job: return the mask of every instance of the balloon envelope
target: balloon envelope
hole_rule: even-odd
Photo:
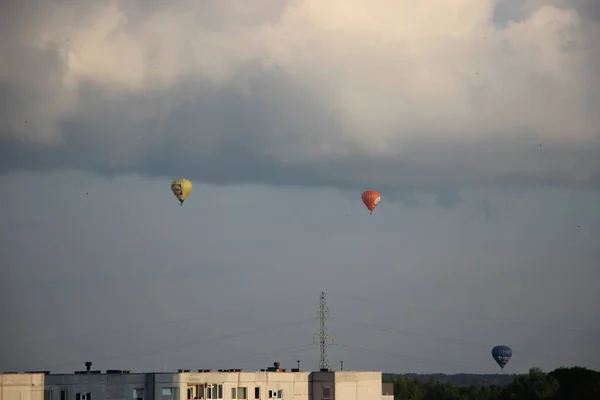
[[[491,352],[492,356],[502,370],[510,360],[512,356],[512,349],[509,347],[504,345],[500,345],[494,347]]]
[[[176,179],[172,181],[171,185],[171,189],[173,193],[177,198],[180,202],[181,206],[187,197],[188,197],[192,190],[192,185],[191,181],[181,178],[180,179]]]
[[[363,192],[361,196],[362,201],[370,212],[372,214],[373,210],[376,208],[379,203],[381,199],[381,195],[378,191],[372,190],[368,190],[364,192]]]

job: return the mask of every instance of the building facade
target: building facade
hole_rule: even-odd
[[[2,375],[2,396],[0,400],[212,400],[270,400],[274,399],[295,400],[365,400],[384,399],[382,392],[382,372],[362,371],[336,371],[306,372],[299,370],[285,371],[278,366],[257,372],[247,372],[239,370],[200,371],[181,370],[176,373],[132,373],[120,370],[92,371],[89,362],[87,371],[78,371],[73,374],[10,374]]]
[[[8,373],[4,374],[0,374],[0,400],[43,400],[44,396],[45,382],[43,373],[27,373],[23,374],[19,373]]]

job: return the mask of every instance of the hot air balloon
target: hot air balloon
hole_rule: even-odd
[[[500,345],[494,347],[491,352],[494,359],[502,370],[510,360],[512,356],[512,349],[509,347],[504,345]]]
[[[180,202],[181,206],[187,197],[188,197],[192,190],[192,184],[189,180],[181,178],[182,179],[176,179],[172,181],[171,185],[171,189],[173,193],[177,198]]]
[[[381,199],[381,196],[379,192],[374,190],[368,190],[364,192],[363,192],[361,196],[363,202],[367,208],[370,212],[371,215],[377,206]]]

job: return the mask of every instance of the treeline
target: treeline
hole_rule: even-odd
[[[448,374],[437,373],[433,374],[418,374],[414,373],[400,374],[394,374],[384,373],[383,378],[385,382],[393,382],[401,378],[414,378],[424,382],[434,381],[440,383],[449,383],[459,387],[472,386],[484,386],[488,385],[505,386],[513,382],[514,376],[506,374],[472,374],[468,373]]]
[[[540,399],[549,400],[600,400],[600,372],[580,367],[560,368],[546,374],[538,368],[532,368],[526,375],[481,375],[459,374],[462,378],[462,383],[470,380],[470,384],[449,383],[458,375],[430,375],[428,380],[423,379],[424,375],[406,376],[401,376],[389,374],[384,374],[384,381],[394,384],[395,399],[400,400],[536,400]],[[436,380],[435,376],[443,378]],[[493,380],[497,383],[488,383]]]

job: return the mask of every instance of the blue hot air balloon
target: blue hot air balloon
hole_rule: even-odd
[[[494,347],[491,352],[494,359],[500,367],[502,370],[510,360],[512,356],[512,349],[509,347],[504,345],[500,345]]]

